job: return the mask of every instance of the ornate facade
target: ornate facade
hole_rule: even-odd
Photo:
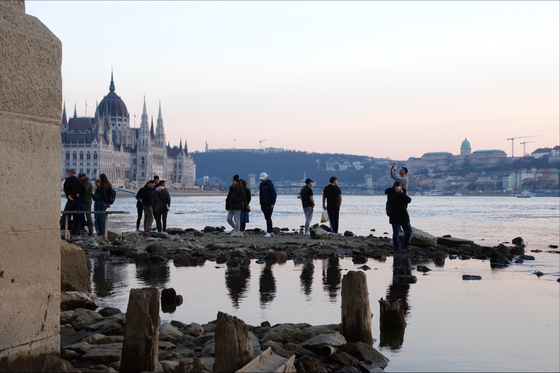
[[[73,118],[67,119],[66,109],[64,105],[61,125],[62,157],[61,178],[65,178],[68,169],[75,169],[77,173],[83,172],[94,181],[100,173],[105,173],[114,184],[121,186],[139,187],[143,185],[155,175],[168,182],[168,187],[183,189],[193,189],[196,178],[196,165],[188,153],[186,142],[184,148],[181,140],[179,147],[170,147],[166,140],[160,102],[155,131],[153,117],[149,123],[145,98],[141,119],[140,128],[131,128],[130,123],[130,115],[124,102],[115,92],[114,78],[111,72],[110,91],[97,106],[94,118],[77,117],[75,108]]]

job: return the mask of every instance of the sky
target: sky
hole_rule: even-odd
[[[414,1],[312,1],[306,2],[284,1],[26,1],[26,12],[40,19],[63,43],[63,97],[68,114],[94,116],[96,103],[108,94],[112,67],[116,90],[131,114],[131,125],[139,127],[145,97],[148,114],[156,118],[160,101],[167,141],[173,146],[186,141],[189,151],[204,151],[206,142],[210,148],[273,148],[323,153],[342,153],[403,160],[439,150],[459,154],[462,141],[467,137],[473,150],[501,149],[512,156],[512,137],[539,136],[514,139],[514,156],[522,156],[524,140],[527,154],[540,147],[553,147],[560,144],[559,89],[560,14],[559,1],[434,1],[430,2]]]

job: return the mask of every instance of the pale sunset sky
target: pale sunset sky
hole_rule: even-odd
[[[502,149],[511,157],[511,137],[541,136],[514,140],[515,156],[522,156],[524,140],[528,154],[539,147],[554,147],[560,143],[559,104],[559,19],[559,1],[431,1],[371,1],[341,2],[251,1],[26,1],[26,12],[40,19],[63,43],[62,79],[67,113],[72,116],[76,104],[78,116],[86,116],[94,116],[95,106],[109,91],[112,64],[117,95],[123,99],[131,115],[131,126],[139,126],[145,96],[148,113],[156,119],[160,100],[167,139],[174,146],[187,140],[189,151],[203,151],[207,140],[209,148],[250,148],[271,147],[313,152],[346,153],[403,160],[437,150],[458,154],[465,136],[474,150]]]

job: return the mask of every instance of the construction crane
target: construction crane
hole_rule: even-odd
[[[536,137],[540,137],[540,135],[535,135],[537,136],[532,136],[514,137],[506,139],[509,141],[510,139],[512,142],[512,160],[514,157],[514,140],[522,138],[529,138]]]
[[[523,155],[525,158],[526,154],[525,149],[525,144],[530,143],[536,142],[534,141],[523,141],[525,142],[521,142],[519,143],[523,145]]]
[[[262,148],[262,142],[266,141],[266,139],[261,140],[259,141],[260,147],[261,150]]]

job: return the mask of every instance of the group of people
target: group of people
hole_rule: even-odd
[[[114,202],[116,194],[111,183],[105,174],[100,174],[94,185],[84,173],[76,174],[74,168],[67,171],[68,176],[64,182],[63,189],[67,199],[65,206],[64,211],[83,211],[86,213],[69,214],[69,226],[72,236],[80,235],[84,227],[88,226],[88,235],[93,237],[95,225],[95,231],[100,235],[105,235],[105,228],[106,214],[95,214],[95,218],[93,222],[91,214],[92,202],[94,202],[94,211],[99,212],[105,212]],[[63,213],[61,221],[61,228],[65,228],[65,217]]]
[[[171,199],[170,194],[166,186],[166,180],[159,180],[159,176],[155,175],[153,179],[148,181],[143,187],[139,189],[136,195],[137,204],[136,204],[138,216],[136,223],[136,228],[138,232],[143,215],[144,217],[144,223],[143,227],[145,233],[150,234],[152,229],[152,225],[155,217],[157,232],[165,232],[167,227],[167,217],[171,204]]]
[[[75,170],[70,169],[63,188],[67,198],[65,211],[91,211],[91,205],[94,200],[94,211],[105,211],[114,202],[115,193],[111,184],[104,173],[95,182],[95,189],[85,174],[81,173],[76,177]],[[392,187],[385,190],[387,197],[386,211],[393,231],[393,251],[408,251],[412,233],[407,207],[411,200],[407,193],[408,188],[407,167],[402,167],[397,174],[395,163],[390,168],[390,175],[395,181]],[[138,215],[135,228],[139,231],[141,221],[144,216],[144,232],[150,233],[155,218],[157,232],[165,232],[167,227],[167,216],[171,203],[171,199],[165,180],[160,180],[157,175],[136,193]],[[234,174],[226,199],[227,221],[234,231],[244,232],[249,219],[251,192],[246,182]],[[342,202],[342,194],[337,177],[332,176],[322,194],[322,206],[328,217],[330,228],[329,235],[339,235],[339,215]],[[266,238],[274,237],[272,217],[277,198],[277,193],[273,183],[263,171],[260,175],[259,196],[260,206],[266,221]],[[309,235],[315,202],[312,188],[314,181],[308,178],[300,192],[300,196],[305,218],[304,235]],[[86,218],[81,214],[72,214],[72,235],[80,234],[82,227],[87,225],[89,236],[93,235],[93,225],[91,214],[86,214]],[[105,235],[105,214],[95,214],[95,227],[98,234]],[[401,230],[405,233],[399,243],[399,238]]]
[[[408,169],[402,166],[397,175],[396,166],[394,163],[390,170],[390,175],[395,181],[392,187],[385,190],[387,197],[386,211],[392,226],[393,234],[393,251],[408,251],[412,235],[412,229],[407,209],[408,204],[411,202],[411,198],[407,195],[408,183]],[[342,202],[342,193],[338,185],[338,180],[334,175],[329,180],[330,184],[323,189],[322,200],[322,205],[323,209],[327,215],[330,226],[330,230],[329,235],[338,235],[340,209]],[[305,180],[305,186],[299,191],[305,218],[304,235],[310,235],[310,227],[313,216],[313,209],[315,205],[312,188],[314,181],[309,178]],[[403,239],[399,242],[399,238],[401,230],[404,232]]]

